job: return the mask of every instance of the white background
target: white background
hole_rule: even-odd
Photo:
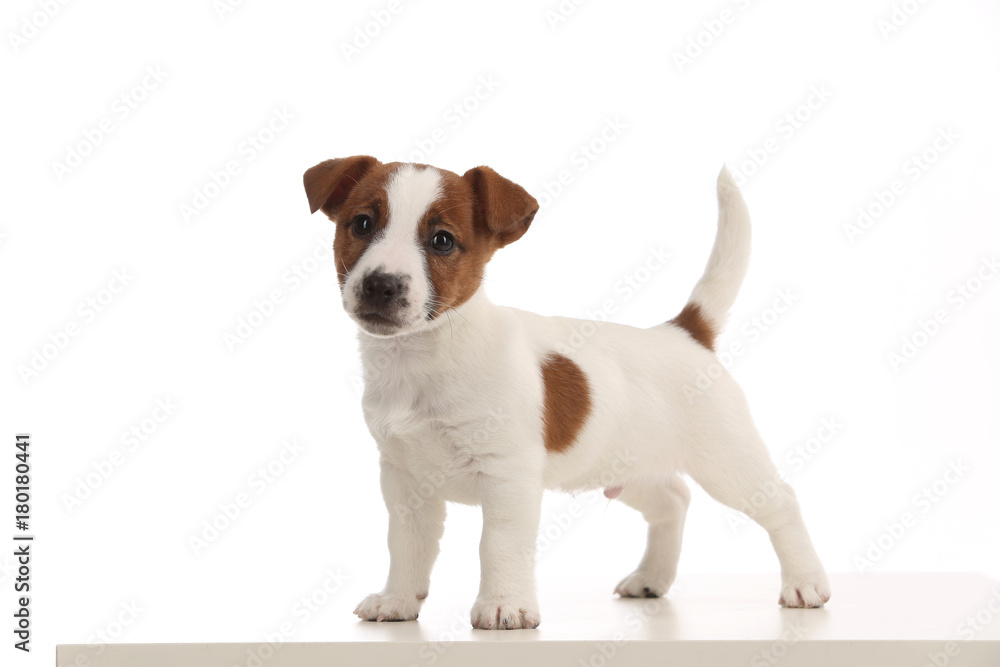
[[[38,4],[17,0],[5,5],[0,305],[2,327],[2,477],[12,479],[14,432],[33,433],[34,653],[16,664],[49,664],[53,644],[94,641],[100,629],[122,641],[254,641],[291,619],[296,640],[336,640],[326,627],[382,585],[387,562],[376,450],[361,418],[355,328],[341,310],[332,262],[313,260],[331,240],[332,223],[309,214],[300,175],[322,159],[365,153],[387,160],[412,157],[458,172],[485,163],[529,189],[545,204],[528,236],[496,256],[487,283],[492,300],[544,313],[584,317],[612,298],[613,320],[647,327],[677,314],[703,267],[715,232],[714,176],[724,162],[743,173],[755,234],[752,266],[719,348],[744,344],[730,368],[746,390],[762,434],[797,492],[819,553],[830,571],[981,571],[1000,579],[1000,521],[997,510],[1000,278],[975,283],[984,261],[998,256],[998,8],[987,1],[926,2],[889,31],[892,2],[587,2],[558,23],[548,14],[558,3],[407,1],[357,54],[343,51],[388,3],[248,2],[221,14],[211,1],[68,3],[32,34]],[[637,513],[592,493],[577,498],[583,515],[565,522],[572,498],[548,496],[542,526],[553,538],[539,557],[543,617],[547,577],[576,574],[602,596],[637,564],[645,529]],[[776,572],[777,561],[763,531],[696,491],[687,526],[680,572]],[[480,520],[476,508],[452,507],[433,583],[476,595]],[[242,492],[253,502],[197,555],[189,541]],[[250,480],[291,438],[304,450],[262,489]],[[276,289],[283,301],[237,346],[225,340]],[[889,359],[939,310],[947,320],[900,366]],[[347,580],[308,617],[293,606],[322,585],[329,571]],[[132,427],[149,428],[158,399],[180,406],[133,450],[122,438]],[[896,179],[903,189],[860,236],[846,233],[861,207],[875,210]],[[841,426],[804,459],[795,454],[830,418]],[[13,608],[11,548],[1,558],[5,611]],[[938,486],[934,503],[916,500],[954,465],[968,471]],[[240,169],[223,188],[213,188],[212,176],[233,160]],[[916,522],[897,539],[883,534],[908,511]],[[651,247],[671,253],[665,267],[646,273]],[[214,195],[197,215],[183,215],[197,193]],[[768,310],[783,289],[794,298],[778,317]],[[117,294],[102,291],[124,269],[129,284]],[[58,166],[74,151],[88,154],[67,173]],[[959,308],[956,285],[981,288]],[[423,614],[467,613],[434,605],[433,590]],[[606,145],[598,138],[609,121],[622,129]],[[620,288],[626,275],[646,281],[632,293]],[[549,197],[562,170],[573,182]],[[104,118],[112,131],[88,147]],[[276,110],[293,119],[268,130]],[[925,149],[933,163],[912,171]],[[106,301],[92,317],[87,299]]]

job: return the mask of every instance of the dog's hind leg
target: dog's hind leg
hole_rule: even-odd
[[[621,491],[619,499],[628,505],[640,511],[648,523],[648,538],[646,550],[637,569],[621,581],[614,591],[623,597],[658,597],[666,594],[676,575],[684,525],[690,498],[690,491],[679,474],[672,473],[666,477],[647,477],[630,480]]]
[[[731,421],[725,430],[699,441],[687,463],[686,470],[712,497],[729,506],[745,513],[767,531],[781,566],[782,584],[778,604],[790,607],[821,607],[831,595],[827,576],[809,537],[794,491],[779,475],[761,438],[753,426],[747,411],[744,419]],[[735,429],[732,425],[743,422],[744,428]]]

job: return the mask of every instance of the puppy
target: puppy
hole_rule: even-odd
[[[415,620],[428,588],[449,501],[482,505],[481,584],[470,616],[473,627],[487,629],[536,628],[540,621],[534,577],[534,558],[543,489],[582,491],[605,487],[605,494],[639,510],[648,522],[648,545],[638,568],[620,582],[614,592],[625,597],[664,596],[675,578],[689,494],[681,475],[689,475],[717,500],[737,509],[752,497],[757,508],[751,518],[767,530],[781,565],[780,605],[819,608],[831,597],[827,577],[810,540],[792,489],[780,479],[752,420],[742,390],[718,364],[712,348],[747,270],[750,246],[749,213],[727,169],[718,176],[719,229],[706,269],[683,310],[674,319],[646,330],[604,322],[579,346],[567,344],[584,322],[564,317],[546,317],[490,303],[482,287],[483,273],[495,251],[519,239],[528,230],[539,204],[526,190],[485,166],[461,175],[422,164],[384,163],[366,155],[323,161],[305,172],[304,183],[311,211],[321,210],[336,223],[334,250],[344,308],[358,326],[365,382],[362,410],[380,452],[381,488],[389,516],[388,541],[391,561],[385,589],[364,599],[354,612],[368,621]],[[707,388],[697,380],[710,368],[714,379]]]

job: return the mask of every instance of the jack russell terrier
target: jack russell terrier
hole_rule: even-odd
[[[794,492],[778,475],[737,384],[719,365],[712,348],[747,270],[750,247],[749,212],[727,169],[718,176],[719,230],[705,271],[679,316],[648,330],[602,322],[582,344],[567,345],[585,321],[539,315],[490,303],[482,287],[484,268],[496,250],[522,237],[540,206],[526,190],[483,165],[461,175],[422,164],[384,163],[366,155],[323,161],[305,172],[304,183],[311,211],[321,210],[336,223],[334,250],[344,308],[358,325],[365,384],[362,411],[380,452],[381,488],[388,513],[389,574],[383,590],[364,599],[354,612],[370,622],[415,620],[427,592],[449,501],[482,505],[481,584],[470,616],[473,627],[487,629],[536,628],[540,623],[533,566],[543,490],[585,491],[605,487],[605,494],[639,510],[648,522],[648,543],[639,567],[620,582],[614,592],[626,598],[663,596],[674,581],[690,494],[681,476],[688,474],[718,501],[738,509],[754,498],[753,519],[767,531],[782,567],[779,604],[789,607],[821,607],[831,596],[828,580],[805,527]],[[713,380],[707,388],[701,379],[710,368]]]

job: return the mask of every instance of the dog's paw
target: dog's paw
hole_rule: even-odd
[[[655,598],[665,595],[673,583],[674,575],[660,572],[655,572],[638,569],[626,577],[616,586],[614,593],[622,597]]]
[[[380,593],[370,595],[361,602],[353,612],[363,620],[372,621],[407,621],[417,619],[421,601],[417,596],[406,596]]]
[[[831,598],[831,589],[825,573],[811,574],[811,575],[783,577],[782,586],[779,601],[780,605],[792,608],[816,608],[821,607]]]
[[[477,599],[471,611],[471,620],[473,627],[488,630],[535,629],[540,623],[540,616],[538,612],[536,603],[525,600],[499,596],[498,597]]]

